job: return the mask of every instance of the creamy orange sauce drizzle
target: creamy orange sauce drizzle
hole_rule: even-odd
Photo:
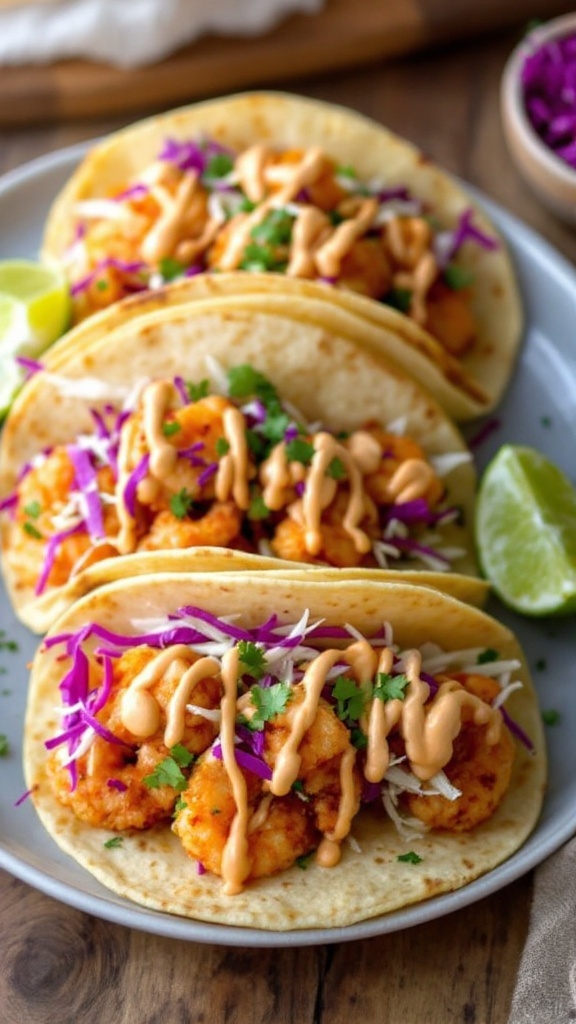
[[[158,184],[152,188],[152,194],[161,207],[161,214],[143,239],[141,246],[141,253],[144,260],[151,263],[157,263],[173,254],[180,239],[183,223],[189,203],[198,184],[198,175],[196,171],[185,171],[173,194],[167,189]]]
[[[236,647],[226,652],[222,660],[222,677],[224,692],[221,703],[222,719],[220,739],[224,766],[231,784],[236,810],[224,848],[222,856],[221,868],[225,895],[234,895],[241,891],[243,883],[250,873],[251,863],[248,851],[248,834],[249,814],[246,782],[235,756],[236,703],[239,672],[239,651]]]
[[[216,497],[220,501],[225,501],[231,494],[237,506],[244,510],[249,509],[250,499],[248,486],[249,466],[248,448],[246,438],[246,422],[242,413],[234,407],[226,408],[223,414],[224,435],[229,444],[229,450],[219,461],[219,466],[215,484]]]
[[[401,463],[394,473],[387,486],[387,491],[391,501],[397,503],[405,503],[425,496],[430,486],[436,482],[436,475],[430,464],[422,458],[408,458]]]
[[[315,451],[307,478],[306,487],[302,500],[302,506],[305,525],[305,541],[307,550],[313,555],[319,554],[322,546],[322,536],[320,528],[322,483],[326,478],[327,469],[334,458],[341,459],[347,470],[350,493],[343,521],[344,528],[352,539],[358,552],[368,552],[371,548],[371,539],[358,525],[364,517],[366,509],[361,475],[348,450],[343,446],[330,434],[322,432],[314,436],[314,445]]]
[[[131,473],[130,462],[132,451],[137,442],[138,426],[137,421],[131,416],[123,426],[121,431],[118,458],[118,479],[116,487],[116,507],[119,524],[119,531],[116,540],[116,545],[120,554],[127,554],[135,551],[137,540],[135,519],[130,513],[124,500],[124,492]]]

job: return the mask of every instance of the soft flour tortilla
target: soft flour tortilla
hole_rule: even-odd
[[[454,179],[423,156],[413,145],[372,121],[344,108],[281,93],[246,93],[193,105],[148,119],[112,135],[92,149],[54,203],[46,225],[42,256],[58,262],[73,238],[74,208],[77,202],[113,194],[134,179],[157,157],[166,138],[185,140],[204,134],[239,151],[259,141],[286,148],[320,147],[341,164],[354,166],[361,180],[379,179],[385,187],[402,186],[432,206],[447,229],[455,227],[464,209],[475,207],[475,223],[489,235],[498,239],[498,233],[476,203]],[[522,312],[514,271],[504,243],[500,238],[498,249],[487,251],[476,245],[466,245],[456,261],[474,273],[473,310],[480,336],[472,351],[457,360],[449,356],[441,344],[402,314],[371,300],[337,291],[335,301],[390,332],[381,336],[382,348],[428,387],[453,417],[467,419],[492,409],[501,396],[512,371],[521,334]],[[286,278],[270,275],[270,283],[247,284],[246,288],[292,289]],[[308,282],[299,281],[302,294],[308,293]]]
[[[125,835],[121,847],[111,850],[103,846],[112,833],[84,825],[55,800],[45,778],[45,740],[59,731],[58,687],[68,663],[58,659],[58,649],[41,648],[34,660],[25,730],[25,777],[43,824],[58,844],[114,893],[154,909],[205,921],[274,930],[343,927],[464,886],[512,855],[532,831],[541,809],[546,773],[546,759],[542,725],[534,691],[522,653],[512,633],[487,615],[436,591],[402,583],[376,583],[368,581],[316,582],[307,575],[285,581],[273,572],[251,575],[249,586],[244,574],[158,574],[118,581],[80,600],[58,623],[54,632],[74,632],[90,621],[125,635],[139,632],[131,617],[148,618],[164,615],[190,603],[218,616],[235,615],[240,625],[255,626],[275,612],[282,622],[297,622],[305,608],[328,625],[352,624],[366,636],[376,633],[385,620],[393,626],[395,642],[405,649],[433,640],[446,650],[485,646],[521,661],[523,689],[512,694],[507,704],[508,712],[535,744],[532,753],[519,743],[510,790],[491,820],[467,835],[432,834],[405,842],[383,815],[362,811],[352,824],[353,843],[344,842],[342,860],[334,869],[323,869],[311,861],[305,872],[296,866],[274,877],[252,882],[236,897],[223,896],[221,880],[208,874],[198,875],[195,862],[188,858],[167,824],[141,834]],[[412,848],[423,860],[417,865],[398,862],[397,857]]]
[[[297,408],[308,422],[319,421],[335,431],[355,429],[370,419],[386,425],[405,418],[406,434],[418,441],[429,456],[466,451],[461,435],[439,406],[404,373],[356,346],[350,339],[317,323],[300,321],[297,311],[269,312],[266,295],[253,295],[250,309],[199,302],[158,310],[102,331],[88,343],[69,348],[68,357],[55,368],[36,374],[20,393],[5,424],[0,452],[1,498],[13,492],[22,466],[49,446],[71,442],[80,432],[94,429],[90,409],[127,394],[137,382],[160,377],[171,378],[177,375],[197,382],[210,375],[208,356],[224,368],[249,362],[276,385],[281,396]],[[84,570],[66,587],[49,589],[39,597],[21,580],[21,570],[10,541],[16,527],[7,513],[2,518],[3,567],[9,594],[19,616],[31,628],[42,633],[69,602],[86,590],[107,569],[104,561],[96,573]],[[476,567],[471,529],[476,475],[471,461],[456,466],[445,478],[448,504],[462,508],[464,524],[442,528],[447,543],[465,549],[466,555],[453,563],[453,572],[475,575]],[[130,575],[132,555],[116,558],[118,574]],[[80,396],[80,390],[87,384],[100,387],[100,400]]]

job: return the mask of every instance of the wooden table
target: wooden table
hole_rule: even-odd
[[[528,923],[532,878],[526,877],[505,890],[448,917],[400,933],[343,945],[277,950],[228,949],[163,939],[104,922],[57,903],[0,871],[0,1020],[5,1024],[88,1024],[114,1020],[114,1024],[216,1024],[223,1021],[298,1024],[303,1022],[417,1024],[505,1024]],[[529,194],[508,160],[501,132],[498,99],[500,72],[516,37],[509,33],[468,44],[292,84],[293,91],[351,106],[379,120],[418,143],[427,153],[524,219],[570,258],[576,260],[576,235],[552,219]],[[119,126],[120,120],[12,130],[0,137],[0,172],[10,169],[32,157]]]

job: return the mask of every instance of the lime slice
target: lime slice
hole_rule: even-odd
[[[521,613],[534,616],[560,614],[576,611],[576,491],[564,474],[540,453],[528,447],[504,445],[483,473],[477,502],[475,529],[479,560],[485,574],[504,603]]]
[[[71,305],[68,285],[64,276],[59,270],[26,260],[0,261],[0,417],[5,414],[17,390],[24,378],[24,373],[15,361],[16,356],[37,357],[65,331],[69,322]]]

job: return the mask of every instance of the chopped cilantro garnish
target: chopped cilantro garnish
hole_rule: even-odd
[[[313,855],[312,852],[308,854],[302,855],[296,858],[295,862],[296,866],[302,870],[307,870],[309,864]]]
[[[29,521],[25,521],[22,525],[24,532],[31,537],[38,539],[42,539],[42,535],[38,529]]]
[[[396,856],[398,861],[413,864],[418,864],[423,860],[418,854],[413,851],[406,852],[408,853]]]
[[[251,429],[246,430],[246,437],[247,445],[250,451],[254,456],[257,461],[259,461],[264,458],[267,453],[268,446],[263,436]]]
[[[175,816],[182,811],[187,808],[187,803],[182,797],[178,797],[175,803],[173,815]]]
[[[234,168],[234,162],[232,157],[225,153],[218,153],[211,158],[208,163],[203,174],[204,179],[222,178],[231,173]]]
[[[268,406],[268,414],[265,421],[261,424],[260,429],[262,436],[266,438],[271,444],[275,444],[279,442],[284,438],[285,432],[290,423],[290,418],[275,401]]]
[[[217,815],[221,813],[221,809],[217,807],[213,807],[212,809],[211,807],[210,814],[213,815]]]
[[[555,709],[546,709],[541,712],[542,721],[547,725],[552,726],[558,724],[561,718],[561,715],[559,711]]]
[[[158,269],[164,281],[170,281],[184,274],[184,265],[177,260],[171,257],[167,257],[159,261]]]
[[[255,272],[281,271],[285,269],[287,264],[285,258],[279,259],[273,249],[268,246],[258,244],[254,242],[248,244],[245,249],[242,261],[240,263],[240,269]]]
[[[208,396],[210,391],[210,382],[207,378],[198,383],[190,382],[186,382],[185,387],[191,402],[194,402]]]
[[[536,661],[536,669],[540,671],[544,671],[547,667],[547,663],[545,658],[541,658]]]
[[[12,652],[16,652],[20,649],[17,641],[5,639],[3,632],[0,641],[0,650],[6,650]]]
[[[184,487],[180,491],[170,497],[169,503],[170,509],[174,516],[179,519],[184,519],[191,509],[194,503],[192,496]]]
[[[497,660],[499,656],[498,650],[487,648],[478,655],[477,660],[477,664],[484,664],[492,662]]]
[[[357,721],[363,713],[365,701],[365,697],[364,693],[355,680],[349,677],[343,675],[337,678],[332,691],[332,695],[337,701],[336,711],[339,718],[343,721]]]
[[[237,645],[239,651],[240,663],[240,673],[249,675],[255,679],[261,679],[266,673],[267,664],[263,650],[257,644],[250,641],[240,641]]]
[[[301,438],[295,438],[286,444],[286,456],[289,462],[299,462],[305,465],[310,463],[314,455],[315,449],[313,444]]]
[[[192,763],[194,756],[181,745],[179,744],[171,748],[170,754],[157,764],[153,772],[142,780],[146,786],[150,789],[168,785],[180,792],[187,787],[187,779],[180,768],[187,767]]]
[[[276,388],[265,376],[257,371],[249,364],[242,364],[228,369],[227,374],[229,386],[229,396],[236,398],[242,398],[257,395],[266,404],[272,398],[278,399]]]
[[[95,286],[97,290],[102,291],[109,289],[109,283],[106,279],[101,279],[97,280]]]
[[[403,313],[408,313],[410,309],[412,298],[412,293],[410,289],[394,288],[387,292],[381,301],[385,304],[390,306],[398,310]]]
[[[374,698],[382,700],[384,702],[395,699],[404,700],[406,696],[405,692],[409,684],[409,680],[405,675],[401,674],[396,676],[385,673],[377,673],[377,678],[373,693]]]
[[[255,208],[257,204],[253,201],[248,198],[249,197],[244,197],[240,203],[238,207],[238,212],[252,212]]]
[[[181,424],[174,420],[172,421],[167,421],[162,424],[162,432],[165,437],[170,437],[178,433],[181,429]]]
[[[345,219],[344,215],[337,210],[330,210],[328,215],[330,222],[333,226],[337,226],[342,223]]]
[[[337,176],[355,179],[357,178],[357,173],[355,168],[351,165],[337,165],[335,169],[335,173]]]
[[[112,849],[121,847],[124,839],[124,837],[120,836],[116,836],[109,839],[102,844],[107,849]]]
[[[230,444],[225,437],[221,437],[216,440],[215,449],[216,453],[219,458],[223,456],[228,452],[230,448]]]
[[[269,687],[253,686],[250,691],[252,703],[257,711],[245,722],[252,731],[262,731],[265,723],[284,711],[292,693],[290,685],[286,683],[277,683]]]
[[[329,464],[326,471],[326,475],[336,480],[343,479],[346,475],[346,469],[344,464],[340,458],[334,457]]]
[[[250,234],[253,239],[261,244],[269,246],[278,246],[287,245],[291,239],[292,229],[294,220],[293,216],[282,209],[274,209],[269,212],[261,223],[257,225],[251,230]]]
[[[365,750],[368,744],[368,739],[365,733],[359,728],[356,727],[351,729],[350,738],[352,745],[359,750]]]
[[[450,289],[455,290],[460,290],[469,286],[474,281],[474,276],[468,269],[455,264],[449,264],[444,268],[443,275],[444,280]]]
[[[33,501],[24,506],[24,511],[29,518],[37,519],[41,512],[41,504],[37,501]]]
[[[10,749],[8,740],[6,734],[0,734],[0,756],[5,756],[9,754]]]
[[[252,498],[247,513],[248,519],[253,520],[259,520],[267,518],[270,514],[270,510],[266,504],[262,495],[260,494],[255,494]]]

